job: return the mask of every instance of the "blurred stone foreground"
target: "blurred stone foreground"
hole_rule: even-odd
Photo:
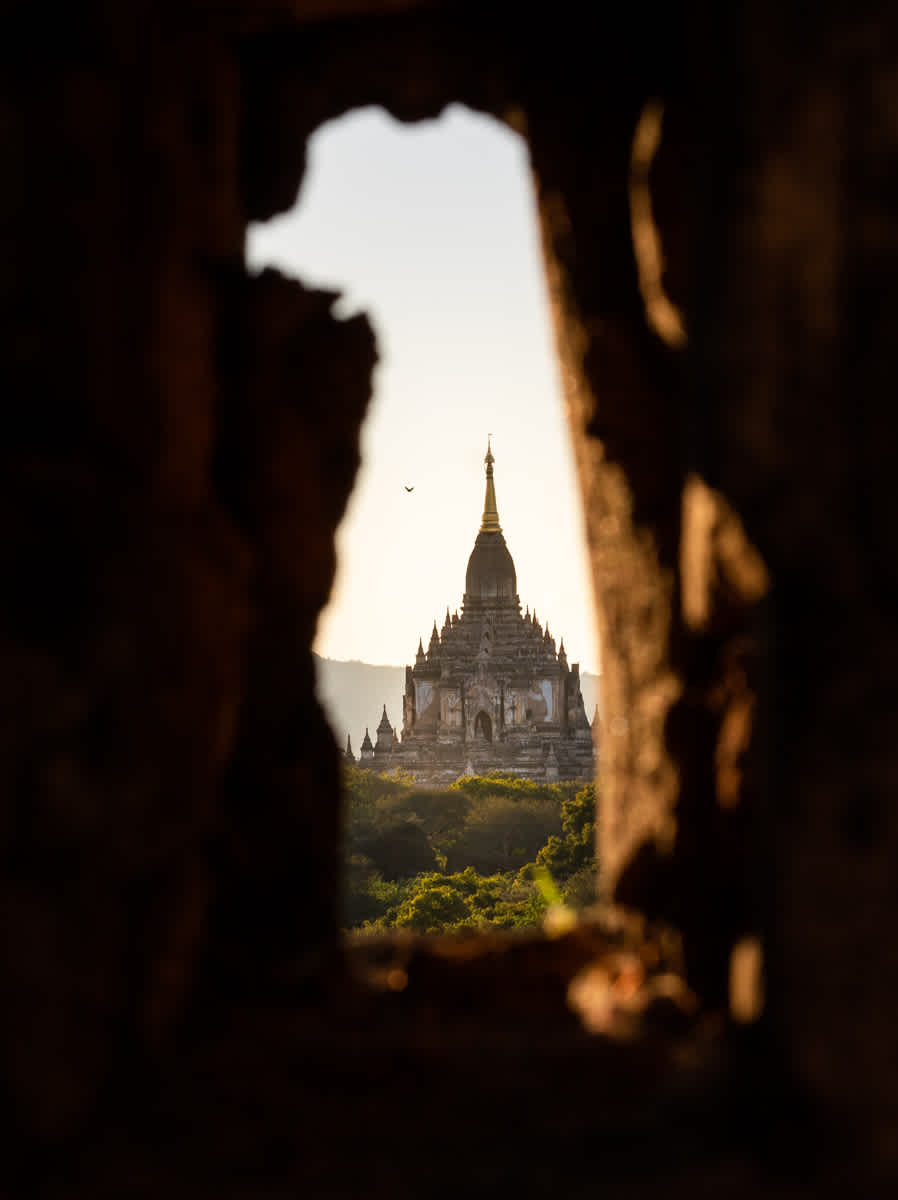
[[[12,0],[0,40],[2,456],[2,721],[0,1066],[5,1100],[1,1194],[48,1197],[530,1196],[893,1196],[898,1170],[896,787],[898,780],[895,331],[898,320],[898,20],[885,0],[807,9],[790,0],[644,10],[402,0],[277,0],[41,6]],[[244,227],[294,203],[308,135],[349,108],[377,102],[403,121],[435,116],[450,101],[498,116],[527,137],[534,169],[560,356],[585,503],[603,646],[602,915],[593,922],[529,940],[339,945],[337,934],[338,755],[315,699],[310,641],[334,571],[333,534],[351,490],[376,349],[366,319],[334,320],[329,295],[243,267]]]

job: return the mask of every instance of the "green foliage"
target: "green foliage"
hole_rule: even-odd
[[[543,785],[496,772],[486,777],[465,777],[441,792],[420,788],[409,774],[380,775],[349,766],[345,768],[344,917],[347,928],[373,930],[399,927],[429,932],[483,928],[510,928],[539,924],[551,903],[581,906],[593,897],[595,873],[593,841],[595,820],[595,788],[571,782]]]
[[[409,789],[409,779],[398,775],[378,774],[352,766],[343,766],[343,789],[345,806],[350,820],[356,819],[373,810],[379,802],[401,795]]]
[[[472,807],[471,799],[462,793],[419,789],[411,789],[403,793],[385,798],[380,805],[380,812],[415,824],[421,828],[429,838],[440,840],[454,837],[464,827]]]
[[[539,893],[544,899],[548,905],[558,905],[563,903],[563,897],[559,891],[556,883],[548,869],[536,864],[530,864],[525,870],[525,874],[534,881]]]
[[[423,933],[434,933],[492,928],[507,929],[538,924],[548,905],[533,884],[510,873],[482,876],[469,866],[463,872],[447,875],[436,873],[420,876],[414,883],[414,887],[396,912],[395,925]]]
[[[549,837],[562,831],[559,809],[553,797],[535,797],[525,793],[518,798],[502,795],[483,795],[472,803],[462,828],[455,835],[441,838],[439,848],[446,855],[447,869],[451,872],[460,871],[470,865],[483,874],[515,871],[534,859]]]
[[[423,933],[432,933],[455,928],[466,923],[471,913],[470,892],[457,877],[448,877],[440,873],[433,873],[416,879],[416,887],[399,907],[395,919],[396,926],[410,928]]]
[[[363,833],[355,840],[354,849],[370,859],[386,879],[395,880],[408,877],[432,869],[439,864],[435,850],[424,831],[415,823],[394,818]]]
[[[405,897],[407,885],[393,881],[385,881],[370,859],[362,855],[352,855],[344,866],[344,920],[347,927],[352,928],[378,922],[390,917]]]
[[[490,797],[507,797],[515,800],[524,797],[545,800],[551,800],[560,805],[565,798],[575,793],[578,783],[571,781],[548,784],[542,784],[504,772],[495,771],[483,776],[463,776],[448,787],[449,792],[460,792],[474,800]]]
[[[576,910],[586,908],[596,902],[596,892],[597,872],[595,860],[590,865],[584,866],[570,876],[564,883],[562,889],[562,902],[566,907]]]
[[[551,836],[537,855],[537,862],[547,868],[556,880],[564,880],[585,869],[591,869],[595,874],[595,836],[596,798],[595,785],[590,783],[572,797],[564,800],[561,806],[562,837]]]

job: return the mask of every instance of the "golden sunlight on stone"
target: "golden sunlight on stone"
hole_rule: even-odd
[[[652,163],[661,141],[663,114],[663,105],[656,101],[650,101],[643,110],[634,135],[631,157],[630,194],[631,230],[641,292],[649,324],[662,339],[675,350],[686,345],[687,337],[681,313],[668,297],[663,286],[664,259],[660,236],[652,211],[650,176]]]

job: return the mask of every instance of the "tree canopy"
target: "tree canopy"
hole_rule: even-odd
[[[547,873],[565,904],[578,909],[592,902],[595,892],[595,785],[572,782],[541,784],[498,773],[462,778],[443,791],[423,789],[407,774],[378,775],[353,766],[344,768],[344,922],[347,929],[360,931],[402,928],[428,933],[487,928],[514,928],[540,924],[550,902],[536,880]]]

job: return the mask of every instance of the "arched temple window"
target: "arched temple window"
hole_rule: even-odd
[[[475,736],[482,737],[488,742],[492,743],[492,723],[490,717],[486,712],[481,710],[477,715],[475,722]]]

